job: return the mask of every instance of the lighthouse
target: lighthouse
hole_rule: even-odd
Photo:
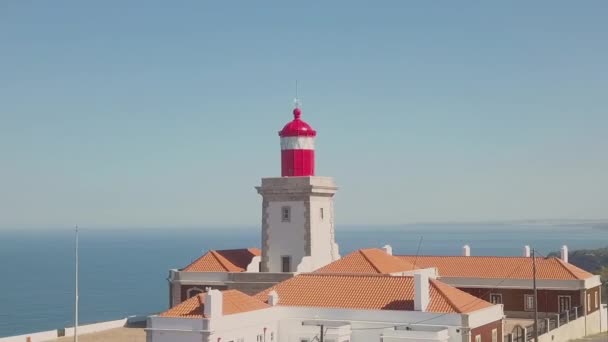
[[[338,247],[335,241],[334,211],[333,198],[337,188],[332,178],[315,176],[315,140],[317,133],[311,126],[302,119],[302,111],[297,105],[293,110],[293,119],[287,123],[279,133],[281,152],[281,177],[262,178],[261,186],[255,188],[262,197],[262,243],[261,272],[285,272],[311,272],[340,258]]]

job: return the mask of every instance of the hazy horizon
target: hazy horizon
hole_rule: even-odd
[[[497,225],[518,226],[533,226],[544,225],[556,227],[577,226],[583,227],[592,226],[595,224],[608,224],[608,219],[523,219],[521,220],[476,221],[441,221],[413,222],[377,224],[373,223],[336,224],[337,229],[347,231],[366,229],[372,228],[382,230],[386,229],[390,230],[399,229],[417,228],[421,226],[459,226],[468,225],[472,226]],[[204,224],[195,225],[139,226],[132,226],[116,224],[108,225],[94,225],[79,226],[79,231],[120,230],[165,230],[169,229],[184,230],[203,230],[212,232],[226,230],[261,229],[261,225],[255,224],[208,225]],[[73,231],[76,226],[34,226],[30,225],[20,226],[0,226],[0,230],[18,230],[23,229],[35,231],[50,231],[54,230],[67,231]]]
[[[536,220],[548,217],[605,219],[608,200],[608,115],[607,20],[608,1],[577,2],[545,1],[532,2],[484,3],[421,3],[389,1],[371,6],[357,1],[287,4],[283,2],[227,4],[164,4],[144,2],[4,2],[0,7],[0,40],[2,44],[0,91],[0,230],[12,227],[130,226],[149,227],[254,225],[260,221],[261,199],[254,189],[262,177],[280,176],[279,129],[290,120],[297,78],[304,119],[317,130],[317,175],[334,177],[339,188],[335,198],[336,224],[398,225],[402,222],[450,222]]]

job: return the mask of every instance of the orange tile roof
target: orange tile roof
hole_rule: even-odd
[[[409,271],[417,268],[407,261],[388,254],[381,249],[375,248],[368,249],[361,249],[351,253],[342,258],[323,267],[315,271],[315,273],[337,273],[360,274],[386,274]]]
[[[499,279],[532,279],[533,275],[533,271],[532,258],[524,257],[471,256],[407,256],[395,256],[401,259],[415,264],[417,267],[424,268],[437,267],[440,277],[486,278]],[[564,262],[558,258],[536,258],[537,270],[537,279],[572,280],[582,280],[593,276],[593,275],[573,265]]]
[[[370,274],[366,275],[344,274],[321,274],[309,273],[296,276],[278,284],[256,295],[259,300],[266,301],[269,292],[273,290],[277,292],[279,299],[278,305],[291,306],[381,310],[395,310],[414,311],[414,277]],[[430,301],[426,311],[438,313],[466,313],[492,306],[492,304],[436,280],[430,280]]]
[[[218,250],[211,250],[181,270],[187,272],[242,272],[246,270],[247,266],[255,256],[261,256],[261,251],[257,248],[250,248],[246,249]]]
[[[262,309],[270,307],[269,305],[253,297],[236,290],[228,290],[222,291],[223,297],[223,315],[229,315]],[[205,293],[202,293],[190,298],[183,302],[164,312],[159,315],[161,317],[186,318],[207,318],[204,314]]]

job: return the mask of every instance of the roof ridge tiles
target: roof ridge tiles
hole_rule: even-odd
[[[440,287],[436,285],[438,281],[433,279],[428,279],[431,284],[435,289],[446,301],[452,308],[455,312],[462,313],[463,310],[460,309],[444,291]]]
[[[383,273],[379,268],[370,258],[364,251],[368,250],[370,249],[359,249],[358,251],[377,272],[382,273]]]
[[[576,274],[570,267],[571,266],[577,267],[576,266],[566,262],[560,258],[555,257],[551,257],[554,259],[570,274],[576,279],[578,280],[582,280],[581,276]],[[587,271],[581,270],[585,272]]]
[[[210,252],[225,270],[229,272],[233,266],[235,268],[241,269],[241,268],[235,265],[215,250],[210,250]]]
[[[430,279],[429,278],[429,282],[433,287],[445,300],[456,312],[460,312],[461,310],[460,311],[454,302],[453,303],[449,296],[446,295],[439,286],[438,287],[434,280]]]

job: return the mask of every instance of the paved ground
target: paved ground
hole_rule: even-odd
[[[142,328],[117,328],[102,332],[80,335],[79,338],[79,342],[144,342],[146,341],[144,329]],[[57,342],[73,342],[74,338],[73,336],[71,337],[64,337],[54,340]]]
[[[572,340],[570,341],[572,342],[608,342],[608,334],[604,333],[596,335],[590,336],[588,336],[580,339]]]

